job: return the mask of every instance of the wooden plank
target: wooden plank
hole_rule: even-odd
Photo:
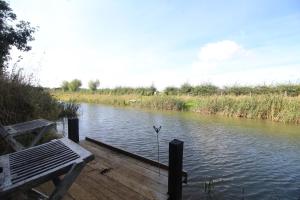
[[[159,176],[157,168],[153,166],[135,159],[94,144],[90,142],[85,141],[81,143],[83,147],[95,154],[95,160],[87,164],[83,170],[69,190],[68,195],[63,199],[82,200],[96,200],[153,200],[168,200],[167,189],[167,176]],[[110,168],[112,169],[103,174],[103,170]],[[167,170],[161,170],[166,174]]]
[[[49,163],[46,163],[40,166],[41,167],[36,167],[30,170],[16,173],[11,175],[16,175],[16,177],[12,179],[12,182],[15,183],[19,182],[23,180],[25,180],[32,177],[37,176],[40,174],[56,168],[67,163],[71,163],[71,162],[76,160],[77,157],[74,157],[60,161],[55,161],[51,163],[51,166],[49,166]]]
[[[89,166],[95,169],[101,169],[101,166],[103,163],[111,169],[112,170],[104,175],[108,177],[115,181],[127,186],[127,187],[131,188],[135,191],[150,199],[168,199],[167,190],[167,177],[159,176],[157,172],[155,175],[150,173],[154,173],[146,169],[128,162],[127,157],[123,155],[123,159],[116,156],[112,156],[112,155],[106,152],[102,152],[98,149],[94,147],[85,147],[94,153],[96,160],[100,160],[101,162],[95,162],[89,163]]]
[[[164,185],[157,182],[155,182],[148,177],[147,176],[143,176],[137,173],[133,170],[129,170],[123,167],[125,166],[112,166],[106,163],[101,162],[97,162],[96,164],[91,163],[90,162],[88,166],[92,168],[92,169],[90,173],[94,173],[102,175],[102,177],[104,176],[108,177],[116,182],[118,182],[129,188],[133,188],[132,190],[137,191],[135,188],[137,188],[139,192],[137,193],[140,193],[148,198],[147,194],[152,193],[162,193],[157,196],[162,196],[166,197],[167,189],[167,185]],[[101,174],[103,170],[108,168],[112,169],[105,174]],[[128,181],[124,182],[123,179],[128,180],[129,180],[130,184],[128,185]],[[135,187],[132,187],[132,185],[135,185]],[[103,161],[102,158],[101,161]],[[114,167],[116,168],[111,168]]]
[[[42,136],[50,130],[53,128],[51,126],[47,126],[43,128],[41,129],[43,130],[37,131],[37,133],[35,137],[32,141],[30,145],[29,146],[29,147],[33,147],[34,146],[41,140]]]
[[[1,188],[7,187],[7,186],[11,185],[11,176],[9,162],[9,156],[7,155],[5,155],[0,157],[0,165],[1,169],[0,178],[0,190],[1,192]]]
[[[68,193],[64,196],[63,200],[76,200],[72,197],[71,197]],[[87,199],[90,200],[95,200],[93,199]],[[84,199],[83,198],[83,200],[84,200]]]
[[[53,141],[43,144],[42,144],[35,148],[35,151],[42,151],[42,152],[48,149],[49,150],[54,147],[56,148],[58,147],[62,147],[62,144],[61,143],[57,143],[53,142],[54,140]],[[25,156],[28,155],[32,155],[33,151],[30,149],[26,149],[26,150],[19,152],[15,152],[10,154],[10,157],[17,157],[18,159],[22,159],[24,155]],[[21,154],[22,154],[22,156],[18,156]]]
[[[81,176],[78,181],[78,184],[81,185],[82,188],[84,188],[90,192],[88,193],[90,193],[98,199],[104,199],[111,200],[122,199],[122,198],[117,192],[113,192],[106,187],[102,182],[102,179],[98,179],[100,178],[98,176],[96,180],[94,177],[94,175],[92,176],[88,175],[90,174],[85,174],[85,176]],[[116,191],[119,191],[120,188],[116,188]],[[76,195],[72,194],[73,197],[76,198]],[[125,196],[124,200],[127,198]],[[111,187],[110,184],[109,187]]]
[[[89,171],[89,166],[87,166],[86,170],[88,170],[87,175],[82,177],[86,177],[86,178],[94,181],[97,185],[99,192],[103,192],[106,193],[106,196],[110,196],[112,192],[113,193],[119,196],[114,198],[117,200],[119,199],[126,200],[138,199],[137,200],[149,199],[144,196],[123,184],[114,180],[107,176],[102,175],[99,170],[90,170]],[[80,183],[81,179],[79,179]]]
[[[136,192],[150,199],[167,199],[167,194],[164,194],[158,191],[157,192],[158,188],[153,189],[153,185],[149,184],[147,181],[147,179],[144,179],[144,182],[142,179],[136,180],[135,181],[136,177],[132,177],[135,175],[132,173],[125,174],[120,171],[116,170],[112,170],[108,173],[104,175],[115,181],[127,186]],[[163,190],[166,192],[167,190],[168,189]]]
[[[94,195],[88,190],[86,190],[83,186],[85,185],[80,185],[77,183],[73,183],[69,190],[67,195],[65,195],[64,200],[68,200],[68,198],[74,200],[98,200],[95,195]],[[79,182],[78,180],[77,182]]]
[[[50,166],[52,162],[53,161],[57,161],[72,158],[79,158],[79,156],[73,152],[69,150],[67,150],[63,152],[59,152],[55,154],[49,155],[48,157],[38,158],[40,159],[31,160],[31,162],[26,162],[25,164],[17,162],[13,167],[11,164],[11,171],[14,172],[18,172],[30,170],[41,167],[45,164],[49,165]]]
[[[81,147],[77,144],[70,142],[72,141],[67,141],[69,140],[65,138],[64,139],[54,140],[51,142],[58,142],[62,143],[71,149],[78,155],[81,156],[74,160],[66,160],[62,162],[56,162],[51,164],[51,166],[43,165],[36,175],[34,171],[30,171],[29,174],[25,174],[27,175],[33,175],[29,177],[29,176],[25,179],[18,182],[10,185],[0,186],[0,196],[6,195],[8,193],[14,192],[15,190],[22,189],[26,189],[34,187],[46,181],[50,180],[54,177],[64,174],[70,170],[71,166],[75,163],[80,163],[84,160],[87,162],[93,159],[93,155],[89,152]],[[40,148],[40,146],[37,146],[21,152],[14,153],[14,155],[17,155],[22,156],[22,152],[28,153],[29,150],[35,151],[33,150]],[[22,175],[20,176],[14,177],[15,180],[23,178]],[[13,178],[10,176],[5,177],[9,180]],[[4,157],[0,157],[1,159]]]
[[[41,150],[39,149],[31,152],[31,154],[21,154],[17,157],[10,155],[9,157],[11,162],[11,166],[16,167],[23,165],[23,166],[31,163],[37,161],[59,154],[66,153],[66,152],[71,154],[74,153],[73,151],[68,148],[63,147],[59,146],[55,146],[54,148],[50,147],[44,150]]]
[[[152,184],[160,184],[167,185],[167,176],[163,175],[159,175],[157,171],[155,172],[136,164],[129,161],[128,158],[123,156],[123,158],[117,156],[108,156],[111,155],[107,152],[104,152],[94,147],[88,147],[90,151],[92,151],[97,159],[97,160],[101,160],[101,163],[104,162],[111,166],[113,168],[121,168],[130,172],[135,172],[133,173],[144,178],[148,179],[154,183]],[[89,164],[91,165],[89,166],[94,166],[94,162],[93,162]],[[165,175],[168,172],[164,172]]]
[[[159,163],[155,161],[144,157],[124,150],[120,148],[115,147],[99,141],[88,137],[85,137],[86,141],[88,141],[98,145],[104,147],[113,151],[127,156],[143,162],[151,165],[155,167],[159,167],[162,169],[169,170],[169,167],[166,165],[162,163]],[[187,183],[187,172],[183,170],[182,173],[183,178],[184,176],[184,182]]]
[[[120,148],[117,148],[113,146],[107,144],[91,138],[87,137],[85,139],[90,142],[94,143],[100,146],[102,146],[113,151],[120,153],[129,157],[131,157],[137,160],[139,160],[146,163],[154,166],[157,167],[159,166],[160,168],[168,170],[168,166],[162,163],[159,163],[155,161],[144,157],[130,152],[124,150]]]
[[[34,120],[26,122],[5,126],[0,125],[0,137],[2,137],[10,147],[16,151],[20,151],[26,148],[15,139],[16,136],[34,132],[36,133],[35,137],[31,143],[29,147],[31,147],[37,144],[37,143],[46,132],[47,131],[53,128],[56,128],[56,124],[57,123],[42,119],[37,119],[39,120]]]
[[[94,155],[92,154],[87,150],[83,148],[79,145],[76,143],[72,141],[67,138],[61,138],[63,139],[58,139],[62,142],[73,151],[82,157],[85,162],[87,163],[93,160],[94,159]]]
[[[94,143],[86,141],[82,141],[81,144],[84,147],[88,149],[90,148],[88,147],[93,147],[97,149],[100,149],[105,155],[106,153],[108,157],[113,156],[115,156],[119,158],[123,158],[124,156],[124,154],[113,151],[106,148],[98,145]],[[158,174],[158,168],[152,165],[150,165],[148,164],[127,156],[127,159],[129,162],[147,169],[153,172]],[[168,176],[168,172],[165,170],[161,170],[161,175],[166,176]]]
[[[31,132],[29,133],[34,132],[40,130],[45,127],[54,128],[56,128],[56,123],[54,122],[43,119],[39,119],[35,120],[19,123],[7,126],[5,126],[6,131],[10,134],[15,137],[16,136],[25,134]]]
[[[0,126],[0,137],[4,139],[8,145],[16,151],[24,149],[23,145],[22,145],[17,141],[13,138],[13,136],[8,133],[4,128],[5,127]]]

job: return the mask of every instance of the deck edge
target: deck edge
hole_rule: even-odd
[[[156,167],[160,167],[160,168],[165,170],[169,170],[169,167],[166,165],[162,163],[158,163],[158,162],[144,157],[140,155],[129,152],[123,149],[119,148],[113,146],[100,141],[95,139],[93,139],[89,137],[85,137],[85,140],[91,142],[95,144],[106,148],[111,150],[125,155],[138,160]],[[187,179],[188,175],[186,171],[182,171],[182,176],[183,176],[185,181],[183,182],[187,183]]]

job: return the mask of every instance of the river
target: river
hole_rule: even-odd
[[[243,199],[300,199],[300,127],[295,125],[289,125],[258,120],[251,120],[227,118],[215,116],[205,116],[195,113],[173,112],[158,112],[90,104],[81,104],[80,111],[80,136],[81,140],[86,136],[92,137],[113,145],[155,160],[157,159],[156,136],[152,125],[162,126],[159,136],[160,142],[160,158],[163,163],[167,163],[168,153],[168,142],[175,138],[184,141],[184,168],[189,174],[188,184],[183,187],[184,199]],[[204,191],[204,183],[213,182],[213,187],[210,193]]]

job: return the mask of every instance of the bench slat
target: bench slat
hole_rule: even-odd
[[[34,147],[3,156],[0,156],[0,167],[3,170],[2,174],[0,168],[0,197],[18,189],[31,188],[60,175],[64,174],[70,170],[72,166],[76,163],[78,164],[88,162],[94,159],[94,157],[91,153],[75,143],[65,138],[56,140]]]

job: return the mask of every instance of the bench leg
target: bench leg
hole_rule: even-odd
[[[44,134],[48,131],[52,129],[52,127],[45,127],[37,133],[35,137],[31,143],[29,147],[32,147],[36,145],[41,139]]]
[[[61,181],[62,180],[58,177],[56,177],[52,179],[53,184],[56,186],[58,186]]]
[[[71,186],[72,184],[80,173],[84,166],[85,166],[85,162],[83,160],[82,162],[74,164],[70,170],[64,177],[56,186],[54,190],[49,199],[50,200],[61,200]]]

